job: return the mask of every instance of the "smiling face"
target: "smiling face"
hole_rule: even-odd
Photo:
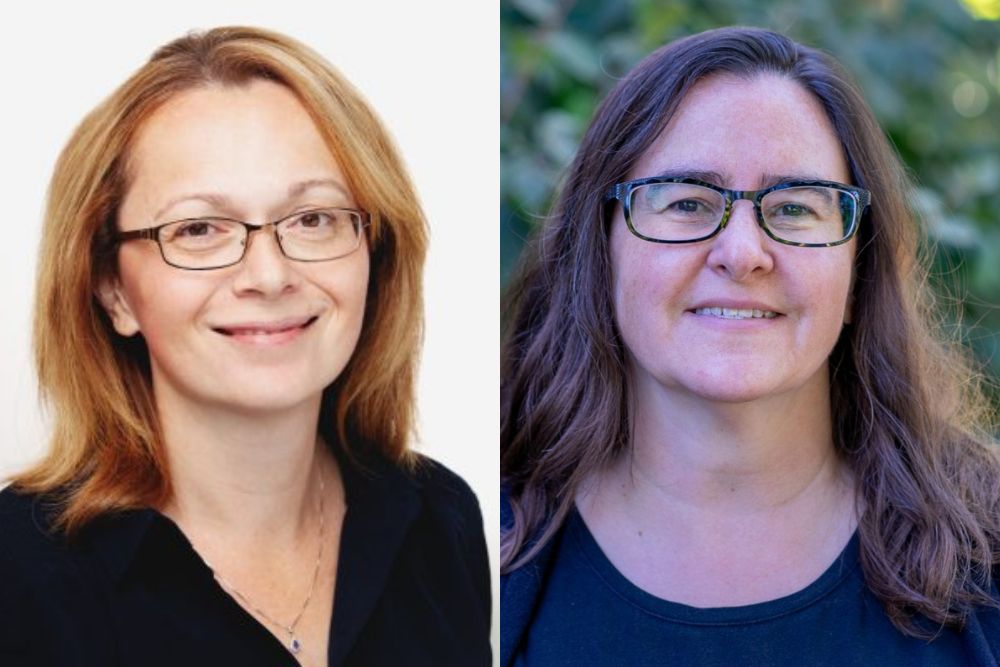
[[[829,248],[803,248],[781,244],[767,237],[756,221],[751,201],[735,201],[727,227],[714,239],[685,245],[664,245],[641,240],[629,232],[619,205],[609,231],[616,322],[627,348],[633,380],[639,388],[658,387],[714,401],[741,402],[792,392],[807,386],[828,383],[826,362],[847,317],[856,241]],[[629,179],[663,175],[692,176],[734,190],[755,190],[789,180],[822,180],[850,183],[849,173],[841,145],[818,101],[796,82],[769,73],[746,80],[726,75],[709,76],[691,89],[660,136],[638,161]]]
[[[243,262],[229,267],[204,271],[180,270],[165,263],[154,240],[134,240],[124,243],[119,250],[119,280],[101,286],[99,295],[120,335],[142,334],[150,351],[154,395],[240,410],[275,410],[313,400],[341,373],[357,344],[363,319],[369,271],[368,247],[363,237],[359,249],[337,260],[308,263],[284,258],[270,227],[251,234]],[[181,219],[215,215],[263,225],[306,209],[326,207],[356,208],[343,174],[305,108],[286,87],[258,79],[241,87],[208,86],[181,93],[155,112],[141,127],[129,160],[131,185],[119,210],[118,228],[125,231],[150,227]]]

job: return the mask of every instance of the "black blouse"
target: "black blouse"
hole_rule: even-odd
[[[93,522],[71,543],[52,533],[43,498],[3,490],[0,501],[0,665],[146,666],[169,665],[297,665],[282,643],[224,592],[176,524],[153,509],[125,512]],[[425,457],[415,473],[406,473],[385,462],[367,465],[364,472],[340,460],[348,506],[344,520],[329,641],[329,666],[448,665],[490,665],[490,576],[481,514],[474,493],[457,475]]]

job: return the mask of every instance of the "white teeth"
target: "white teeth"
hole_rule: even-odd
[[[777,316],[777,313],[772,311],[764,311],[756,309],[735,309],[715,307],[696,308],[695,313],[699,315],[707,315],[729,319],[749,319],[753,318],[758,319],[771,319]]]

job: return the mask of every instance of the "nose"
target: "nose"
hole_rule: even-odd
[[[769,241],[757,220],[753,202],[744,200],[734,201],[727,225],[716,237],[711,240],[712,246],[707,257],[707,261],[711,269],[736,282],[743,282],[760,275],[768,274],[773,268],[773,258]]]
[[[278,243],[274,225],[267,225],[258,230],[251,231],[246,238],[247,247],[242,261],[238,265],[238,272],[234,279],[234,290],[239,294],[254,293],[269,297],[273,297],[294,289],[298,283],[298,274],[290,264],[290,260],[284,256]]]

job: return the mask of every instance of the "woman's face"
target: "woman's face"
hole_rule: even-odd
[[[277,410],[315,399],[343,370],[357,344],[363,319],[369,271],[367,243],[341,259],[312,263],[293,261],[282,256],[271,227],[250,234],[243,262],[224,268],[200,271],[175,268],[164,262],[155,241],[137,240],[122,244],[119,255],[119,281],[101,286],[100,295],[117,331],[125,336],[141,333],[150,349],[154,394],[193,405],[254,411]],[[118,212],[120,231],[145,228],[180,219],[212,215],[263,224],[300,211],[322,207],[356,207],[343,174],[306,110],[287,88],[260,79],[242,87],[211,86],[184,92],[156,111],[141,127],[130,160],[131,185]]]
[[[720,402],[740,402],[792,392],[810,383],[828,383],[826,361],[848,316],[855,241],[835,247],[805,248],[784,245],[768,238],[757,223],[751,201],[735,201],[728,226],[712,240],[684,245],[668,245],[646,242],[629,233],[619,206],[610,233],[616,322],[628,351],[633,377],[640,387],[652,383],[670,390]],[[826,180],[849,184],[849,173],[841,145],[817,100],[796,82],[774,75],[761,75],[749,80],[719,74],[702,80],[692,88],[661,135],[641,157],[629,178],[689,173],[731,190],[757,190],[784,180]],[[754,309],[778,313],[774,318],[729,319],[702,308]]]

